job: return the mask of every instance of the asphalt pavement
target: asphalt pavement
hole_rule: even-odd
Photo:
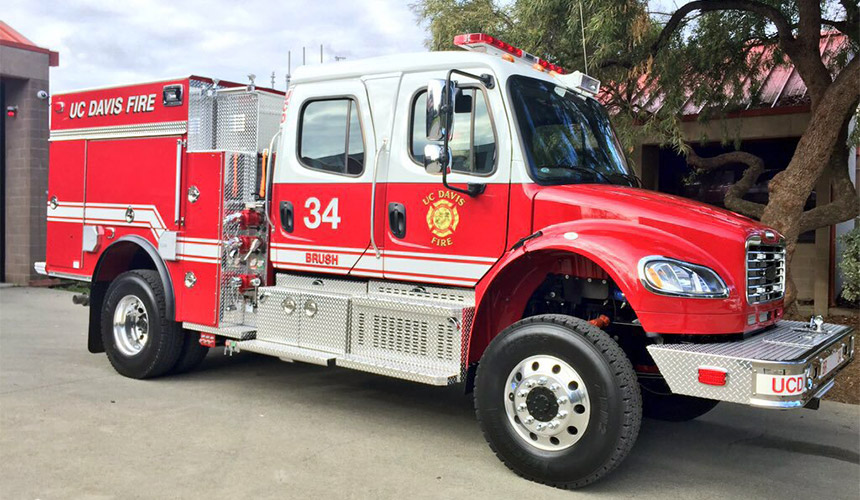
[[[125,379],[113,371],[104,355],[89,354],[86,349],[87,309],[71,304],[71,293],[47,289],[1,288],[0,293],[0,497],[5,499],[132,498],[494,498],[498,499],[591,498],[725,499],[734,498],[860,498],[860,407],[824,401],[820,410],[771,411],[724,404],[692,423],[668,423],[645,420],[636,446],[618,470],[586,490],[567,492],[532,483],[516,476],[497,460],[483,440],[468,397],[458,387],[438,388],[340,369],[286,362],[249,353],[228,357],[213,349],[198,372],[148,381]]]

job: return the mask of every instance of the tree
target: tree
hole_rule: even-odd
[[[464,32],[489,32],[564,67],[582,68],[587,53],[589,73],[601,79],[606,102],[623,142],[629,146],[644,136],[653,137],[687,155],[688,164],[702,172],[739,164],[747,166],[741,178],[726,192],[725,207],[777,228],[786,238],[789,264],[801,233],[852,219],[860,214],[860,202],[848,172],[849,145],[858,143],[860,132],[849,138],[849,124],[853,116],[860,116],[860,58],[854,57],[860,47],[860,10],[854,0],[703,0],[686,2],[671,13],[652,12],[645,0],[523,0],[496,3],[490,0],[424,0],[414,6],[417,15],[430,24],[429,48],[448,49],[454,34]],[[702,104],[699,120],[715,120],[740,107],[746,89],[755,89],[772,65],[788,59],[808,87],[811,119],[788,166],[768,184],[769,198],[764,206],[744,198],[765,168],[762,158],[737,150],[710,158],[700,158],[682,136],[679,115],[685,103]],[[807,210],[803,208],[822,176],[832,179],[833,201]],[[843,34],[848,41],[831,54],[820,53],[822,32]],[[786,303],[792,305],[797,292],[789,275]],[[580,6],[585,22],[580,23]],[[730,131],[723,140],[730,141]]]

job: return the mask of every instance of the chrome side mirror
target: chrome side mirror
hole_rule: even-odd
[[[429,81],[427,88],[426,111],[426,136],[428,141],[443,141],[446,137],[450,140],[452,132],[452,120],[454,101],[457,90],[456,82],[446,83],[445,79],[435,79]]]
[[[448,168],[452,161],[450,150],[448,150],[446,155],[445,149],[442,145],[430,143],[432,144],[426,144],[424,150],[424,167],[426,172],[433,175],[442,174],[444,169]],[[443,159],[448,160],[443,163]]]

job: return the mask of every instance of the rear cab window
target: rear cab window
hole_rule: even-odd
[[[299,124],[298,156],[301,164],[306,168],[340,175],[359,176],[364,172],[364,141],[357,103],[351,98],[316,99],[306,102],[302,108]]]

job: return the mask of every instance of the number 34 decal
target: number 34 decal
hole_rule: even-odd
[[[309,229],[318,229],[322,223],[331,224],[332,229],[337,229],[341,219],[338,214],[338,198],[333,198],[326,207],[321,216],[320,209],[322,205],[319,199],[315,197],[311,197],[306,200],[304,207],[309,210],[309,216],[305,216],[303,219],[305,226]]]

